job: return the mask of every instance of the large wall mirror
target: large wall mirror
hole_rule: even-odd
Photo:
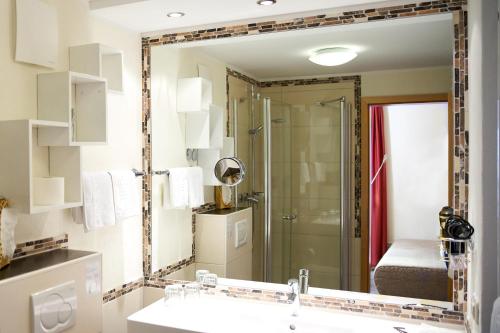
[[[449,269],[450,263],[443,259],[439,214],[442,207],[461,205],[454,191],[454,136],[453,109],[456,97],[454,78],[454,30],[453,13],[442,14],[243,37],[151,46],[151,82],[152,170],[201,165],[200,159],[186,153],[186,129],[193,119],[177,110],[178,79],[199,77],[211,82],[213,103],[223,107],[224,136],[233,140],[232,154],[245,164],[246,178],[231,191],[233,210],[201,212],[194,206],[176,210],[165,206],[163,198],[168,175],[152,176],[151,274],[171,279],[194,280],[196,269],[216,271],[220,277],[282,283],[299,276],[299,269],[307,269],[310,287],[356,291],[437,301],[439,306],[452,307],[453,275]],[[195,246],[197,225],[196,214],[229,214],[246,209],[251,219],[251,245],[245,264],[236,270],[220,270],[198,262],[202,249]],[[205,203],[214,203],[214,186],[206,185],[204,192]],[[325,66],[343,60],[351,60],[341,65]]]

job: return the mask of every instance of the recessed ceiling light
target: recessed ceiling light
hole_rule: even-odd
[[[275,0],[260,0],[256,2],[258,3],[256,4],[265,6],[274,5],[277,1]]]
[[[181,12],[169,12],[167,15],[167,17],[174,18],[179,18],[185,16],[185,13]]]
[[[314,54],[309,57],[310,61],[316,64],[324,66],[336,66],[341,65],[347,63],[351,61],[357,57],[357,53],[350,49],[342,47],[334,47],[332,48],[327,48],[318,50],[314,52]]]

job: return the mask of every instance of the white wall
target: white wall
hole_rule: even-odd
[[[470,163],[469,180],[470,184],[469,219],[476,229],[474,240],[475,246],[472,255],[472,261],[468,268],[470,277],[468,281],[468,317],[473,332],[488,332],[493,301],[498,295],[497,285],[498,281],[498,216],[498,151],[498,114],[497,103],[498,99],[497,76],[498,56],[495,51],[498,47],[498,2],[494,0],[485,0],[481,1],[470,1],[469,6],[468,26],[469,38],[469,90],[468,99],[470,131]],[[479,318],[474,318],[473,313],[476,303],[479,305]]]
[[[209,68],[213,87],[213,103],[226,109],[226,64],[204,55],[193,49],[161,46],[152,48],[151,60],[152,128],[152,148],[153,170],[162,170],[170,168],[188,166],[186,158],[185,133],[185,115],[176,112],[176,104],[177,82],[179,78],[198,77],[198,65],[204,65]],[[192,252],[192,243],[191,210],[166,210],[161,208],[161,189],[165,181],[165,177],[155,176],[153,180],[152,245],[152,262],[154,271],[190,257]],[[205,187],[205,202],[213,202],[213,187]]]
[[[91,16],[88,7],[88,2],[84,0],[46,0],[56,6],[58,14],[60,43],[58,52],[59,56],[57,70],[68,70],[68,46],[92,42],[101,42],[124,51],[124,94],[108,94],[109,128],[109,146],[87,147],[82,148],[83,171],[138,168],[142,168],[141,155],[141,45],[140,36],[136,33],[128,31]],[[21,242],[53,236],[65,233],[69,233],[69,247],[95,251],[103,253],[103,290],[106,291],[120,285],[134,280],[142,276],[142,224],[141,217],[132,218],[116,226],[105,228],[94,232],[84,233],[82,226],[74,224],[68,211],[55,211],[50,213],[21,217],[16,230],[16,241]],[[0,120],[37,118],[36,77],[37,73],[50,71],[46,68],[14,62],[13,57],[15,49],[15,0],[1,0],[0,8]]]
[[[438,213],[440,209],[448,204],[448,103],[423,103],[421,104],[404,104],[384,106],[385,138],[387,161],[388,233],[388,243],[398,239],[417,239],[436,240],[439,235]]]

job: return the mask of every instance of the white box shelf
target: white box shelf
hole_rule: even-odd
[[[20,213],[32,214],[45,212],[56,209],[61,209],[82,206],[81,178],[81,158],[80,147],[50,147],[38,145],[38,134],[42,131],[58,131],[69,127],[68,123],[34,120],[13,120],[11,121],[0,121],[0,150],[5,157],[0,164],[0,195],[8,199],[13,207],[19,209]],[[32,180],[36,177],[64,177],[64,204],[50,206],[38,206],[34,204],[34,185]]]
[[[223,143],[223,128],[224,124],[223,117],[223,109],[215,105],[209,105],[209,112],[198,112],[186,113],[186,148],[193,149],[222,149]]]
[[[230,137],[224,137],[223,140],[223,147],[220,149],[200,149],[198,152],[198,164],[203,170],[203,177],[204,185],[209,186],[219,186],[223,184],[217,180],[214,173],[214,169],[216,164],[221,158],[228,157],[234,157],[234,138]]]
[[[117,49],[98,43],[91,43],[93,44],[88,44],[70,47],[70,70],[75,72],[87,74],[107,79],[109,91],[116,92],[123,92],[123,52]]]
[[[75,72],[55,72],[38,75],[38,119],[69,123],[68,129],[51,130],[51,135],[40,136],[39,144],[45,146],[73,146],[93,144],[107,144],[107,98],[106,93],[107,81],[99,77]]]
[[[209,80],[199,77],[193,78],[178,79],[177,92],[177,112],[184,113],[197,113],[201,112],[208,113],[212,102],[212,84]]]

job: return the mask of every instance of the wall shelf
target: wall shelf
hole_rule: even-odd
[[[0,195],[8,198],[12,206],[22,213],[31,214],[46,212],[55,209],[61,209],[82,206],[81,176],[81,158],[80,147],[62,146],[51,147],[38,144],[38,133],[52,131],[56,132],[70,128],[68,123],[39,120],[13,120],[11,121],[0,121],[0,149],[5,157],[0,164]],[[65,182],[64,189],[64,204],[49,206],[39,206],[34,203],[34,177],[63,177]]]
[[[208,113],[212,102],[212,84],[209,80],[199,77],[193,78],[184,78],[178,80],[177,91],[177,112],[184,113]]]
[[[39,144],[45,146],[75,146],[91,144],[107,144],[107,98],[106,93],[107,81],[99,77],[75,72],[55,72],[38,75],[38,118],[42,120],[65,122],[69,124],[68,128],[62,128],[46,131],[40,136]]]
[[[82,73],[104,78],[108,81],[108,89],[112,92],[123,92],[123,51],[98,43],[91,43],[93,44],[88,44],[70,47],[70,70],[75,72]]]

